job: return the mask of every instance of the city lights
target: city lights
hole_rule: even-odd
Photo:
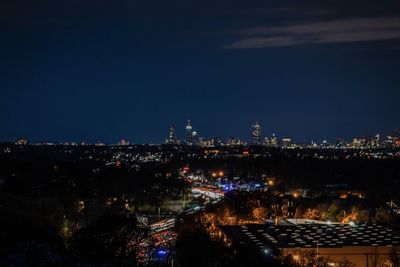
[[[378,1],[209,1],[60,1],[2,0],[0,4],[0,100],[0,266],[161,267],[400,267],[400,5],[400,0]]]

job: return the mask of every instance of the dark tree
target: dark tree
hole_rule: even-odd
[[[113,263],[122,266],[136,266],[139,253],[143,244],[149,237],[149,228],[145,227],[139,226],[135,217],[125,217],[113,215],[109,215],[102,218],[90,226],[77,231],[72,239],[72,250],[75,256],[83,261],[93,263]]]
[[[176,244],[176,251],[177,259],[179,266],[184,267],[196,267],[219,266],[223,265],[224,258],[225,254],[223,245],[220,242],[211,240],[209,235],[203,228],[199,227],[187,227],[178,234],[178,238]]]

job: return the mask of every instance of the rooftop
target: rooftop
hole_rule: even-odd
[[[234,243],[239,243],[245,245],[253,245],[261,247],[272,246],[279,248],[307,248],[318,247],[322,248],[327,247],[362,246],[398,246],[400,242],[400,236],[394,233],[393,230],[384,226],[375,224],[321,224],[317,223],[299,224],[281,224],[277,225],[270,223],[261,225],[253,224],[238,226],[226,226],[222,229]]]

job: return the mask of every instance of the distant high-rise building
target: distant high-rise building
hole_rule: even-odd
[[[169,140],[168,140],[170,144],[172,144],[176,142],[175,133],[175,129],[174,125],[170,125],[169,130]]]
[[[225,144],[229,146],[237,146],[244,145],[244,142],[239,139],[238,139],[234,137],[230,137]]]
[[[346,141],[344,139],[340,138],[338,138],[337,140],[336,138],[335,145],[337,148],[342,148],[346,145]]]
[[[293,141],[289,138],[283,138],[282,141],[282,146],[285,148],[289,148],[291,146],[292,142]]]
[[[124,139],[121,139],[118,143],[118,145],[122,146],[129,145],[130,145],[130,142]]]
[[[271,145],[271,140],[267,137],[265,137],[264,141],[264,145],[268,147],[272,146]]]
[[[380,144],[380,135],[378,132],[378,135],[377,133],[373,139],[372,145],[375,146],[379,146]]]
[[[28,140],[26,138],[22,138],[18,140],[14,143],[17,145],[27,145],[28,144]]]
[[[189,119],[188,122],[185,129],[186,129],[186,144],[191,145],[193,144],[193,128],[191,124],[191,122]]]
[[[360,148],[365,147],[367,142],[365,138],[354,138],[352,141],[352,147],[355,148]]]
[[[271,138],[271,142],[269,143],[271,143],[271,147],[278,147],[278,140],[275,134],[273,134]]]
[[[395,146],[400,147],[400,130],[396,130],[391,134],[386,137],[385,144],[391,146]]]
[[[256,145],[260,144],[261,130],[261,125],[257,122],[255,122],[252,126],[252,140],[253,144],[257,144]]]

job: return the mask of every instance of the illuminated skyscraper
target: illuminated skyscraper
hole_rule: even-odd
[[[26,138],[22,138],[18,140],[14,143],[17,145],[27,145],[28,143],[27,139]]]
[[[271,145],[271,140],[267,137],[265,137],[264,141],[264,145],[268,147],[272,146]]]
[[[193,144],[193,129],[191,123],[191,122],[189,119],[188,122],[185,129],[186,129],[186,144],[191,145]]]
[[[289,148],[292,144],[292,142],[290,138],[283,138],[282,141],[282,146],[285,148]]]
[[[376,134],[375,138],[373,140],[373,146],[379,146],[380,144],[380,134]]]
[[[256,145],[260,144],[261,130],[261,125],[257,122],[255,122],[252,126],[252,140],[253,144],[257,144]]]
[[[278,140],[275,134],[273,133],[272,137],[271,138],[271,146],[274,147],[278,147]]]
[[[198,135],[196,131],[192,131],[192,143],[193,145],[197,145],[198,143]]]
[[[170,144],[172,144],[176,142],[175,135],[175,129],[174,125],[170,125],[169,132],[169,140],[168,140]]]

